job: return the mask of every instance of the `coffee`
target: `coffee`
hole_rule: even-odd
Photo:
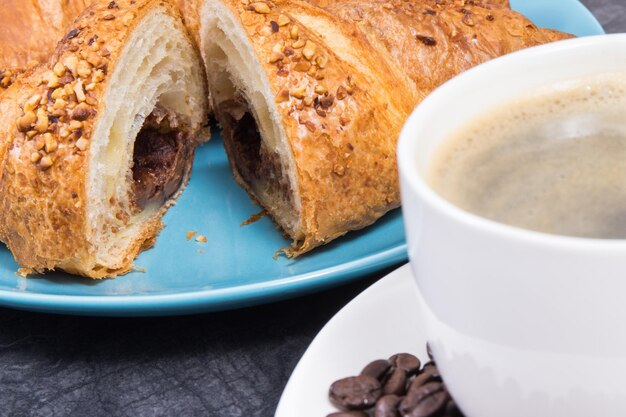
[[[626,239],[626,78],[614,74],[562,84],[506,104],[460,129],[437,149],[428,169],[428,181],[435,191],[450,202],[467,211],[502,223],[547,233],[580,237]]]

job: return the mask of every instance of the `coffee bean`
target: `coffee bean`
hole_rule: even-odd
[[[437,378],[441,378],[437,367],[435,363],[433,362],[427,362],[422,369],[422,372],[426,371],[428,369],[433,368],[432,372]]]
[[[401,398],[395,395],[384,395],[377,401],[374,410],[374,417],[401,417],[397,407],[398,403],[400,402]]]
[[[383,387],[382,390],[383,395],[391,394],[398,395],[404,395],[406,391],[407,374],[404,370],[399,368],[395,368],[388,378]]]
[[[326,417],[465,417],[451,398],[445,387],[429,346],[427,344],[427,351],[430,361],[424,364],[420,371],[420,360],[411,354],[401,353],[392,356],[387,360],[375,360],[366,365],[361,372],[360,376],[341,379],[332,384],[329,391],[329,398],[341,411],[330,414]]]
[[[360,375],[367,375],[377,379],[381,381],[391,367],[391,363],[388,360],[382,359],[376,360],[371,362],[361,371]]]
[[[414,374],[418,372],[420,368],[421,364],[419,359],[413,355],[406,353],[400,353],[392,356],[389,359],[392,365],[396,367],[404,370],[409,376]]]
[[[427,342],[426,346],[427,354],[431,362],[435,362],[431,348],[429,343]]]
[[[434,366],[426,366],[422,371],[422,372],[417,375],[411,382],[408,390],[412,390],[417,388],[429,382],[441,382],[441,380],[438,369]]]
[[[442,411],[446,404],[449,398],[448,394],[442,383],[436,382],[430,382],[426,384],[409,391],[404,399],[399,403],[399,411],[403,417],[428,417],[433,416]]]
[[[362,411],[341,411],[343,412],[338,412],[332,413],[327,415],[327,417],[369,417],[368,414]]]
[[[329,393],[329,398],[331,402],[340,408],[351,410],[356,410],[365,409],[374,405],[376,401],[381,395],[381,383],[376,379],[367,375],[362,375],[357,377],[350,377],[338,380],[331,385]]]
[[[442,417],[464,417],[462,413],[453,400],[449,400],[447,404],[446,405],[444,413],[443,413]]]

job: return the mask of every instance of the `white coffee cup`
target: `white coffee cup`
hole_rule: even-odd
[[[608,35],[570,40],[533,48],[496,59],[464,73],[439,88],[415,109],[402,131],[398,150],[403,208],[411,265],[425,306],[424,313],[429,339],[440,370],[452,395],[468,417],[529,417],[626,416],[626,240],[585,239],[544,234],[500,224],[466,212],[441,198],[426,184],[425,175],[434,150],[458,128],[501,104],[557,82],[610,72],[626,72],[626,35]]]

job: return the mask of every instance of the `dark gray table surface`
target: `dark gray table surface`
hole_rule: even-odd
[[[275,304],[227,312],[185,317],[128,319],[93,318],[47,315],[0,309],[0,416],[214,416],[235,417],[272,416],[283,389],[293,369],[315,335],[330,318],[356,295],[388,271],[339,288]],[[599,19],[608,32],[626,31],[626,0],[582,0]]]

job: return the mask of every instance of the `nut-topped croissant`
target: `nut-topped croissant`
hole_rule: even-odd
[[[141,250],[151,246],[162,225],[161,217],[179,194],[188,179],[196,143],[195,138],[206,116],[205,81],[200,59],[183,25],[178,10],[168,0],[99,0],[85,10],[69,29],[46,63],[26,71],[7,89],[0,94],[0,240],[6,243],[25,272],[59,269],[95,278],[119,275],[132,269],[134,259]]]
[[[271,215],[294,243],[286,252],[290,256],[299,255],[353,230],[367,226],[400,204],[395,151],[399,130],[414,106],[436,87],[460,72],[487,60],[519,49],[569,37],[564,34],[538,28],[523,16],[508,9],[506,1],[423,0],[361,1],[330,2],[324,9],[311,4],[324,0],[296,1],[277,0],[271,1],[204,0],[188,20],[199,33],[200,46],[207,69],[213,110],[223,129],[224,142],[235,178]]]

